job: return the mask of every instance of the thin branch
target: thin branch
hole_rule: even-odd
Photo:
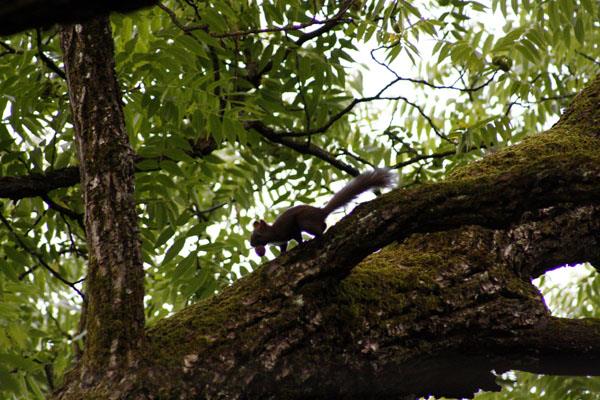
[[[39,263],[28,268],[18,276],[18,280],[21,281],[28,275],[34,272],[38,269],[39,265]]]
[[[499,69],[495,69],[490,77],[483,83],[478,86],[474,86],[468,87],[466,85],[463,87],[456,87],[455,84],[449,85],[437,85],[433,84],[426,80],[413,78],[402,77],[387,64],[384,62],[378,60],[375,55],[376,51],[385,47],[381,46],[371,50],[370,54],[372,59],[378,64],[383,67],[395,76],[398,81],[407,81],[416,84],[421,84],[430,87],[434,89],[443,89],[454,90],[469,93],[478,91],[489,85],[492,82],[499,71]],[[462,74],[459,78],[462,78]]]
[[[538,101],[528,102],[533,104],[538,103],[542,103],[540,102],[559,100],[570,99],[576,96],[578,94],[576,93],[573,93],[569,94],[560,95],[544,97],[540,98]]]
[[[194,2],[194,0],[185,0],[185,3],[193,9],[196,16],[200,21],[201,17],[199,10],[197,6]]]
[[[328,32],[341,23],[350,21],[352,20],[346,20],[342,18],[343,16],[348,10],[352,4],[353,4],[354,0],[346,0],[341,6],[339,11],[334,17],[329,20],[324,22],[324,25],[320,28],[314,31],[306,33],[296,40],[295,44],[298,46],[302,46],[306,42],[314,38],[322,35]]]
[[[68,286],[81,296],[82,300],[85,301],[85,296],[75,285],[75,283],[69,281],[63,277],[51,267],[46,262],[41,255],[32,249],[30,249],[27,245],[14,230],[7,219],[6,219],[2,213],[0,213],[0,220],[3,224],[10,231],[17,241],[22,248],[38,260],[39,264],[47,270],[50,274],[63,283]]]
[[[278,27],[271,27],[259,28],[229,32],[217,33],[208,31],[209,26],[206,24],[186,25],[178,19],[174,11],[169,8],[162,3],[158,3],[158,7],[167,13],[172,21],[178,28],[187,33],[199,30],[207,32],[211,37],[218,38],[237,38],[252,35],[267,33],[298,31],[305,28],[317,25],[322,25],[324,26],[312,32],[307,33],[300,37],[296,42],[297,46],[305,42],[328,31],[336,25],[345,22],[352,22],[352,19],[342,19],[341,16],[344,13],[339,13],[331,19],[321,20],[314,18],[307,22],[301,23],[290,24]],[[345,13],[349,6],[342,8]]]
[[[231,203],[229,202],[224,202],[217,204],[208,208],[209,209],[199,210],[194,211],[198,214],[207,214],[212,212],[216,210],[229,204]],[[232,198],[231,202],[235,201]]]
[[[576,50],[576,54],[577,54],[586,59],[597,65],[600,65],[600,61],[580,51]]]
[[[207,31],[209,25],[190,25],[186,26],[178,19],[174,11],[169,8],[161,3],[157,3],[157,6],[168,14],[171,20],[178,28],[186,33],[189,33],[195,30],[200,30]]]
[[[49,206],[49,208],[54,210],[64,215],[65,215],[74,220],[79,224],[82,229],[85,229],[83,219],[83,214],[75,212],[54,202],[47,194],[43,194],[41,197],[44,202]]]
[[[569,93],[571,94],[557,95],[553,96],[543,97],[536,101],[511,101],[508,105],[504,115],[508,116],[513,106],[519,106],[528,109],[532,105],[539,104],[548,101],[558,101],[572,98],[576,96],[576,93]]]
[[[70,243],[70,249],[76,254],[82,257],[86,258],[86,251],[79,249],[76,244],[75,237],[81,241],[85,243],[86,239],[78,235],[77,233],[73,232],[71,225],[63,213],[61,216],[67,228],[67,232],[69,237]],[[82,229],[85,235],[85,228]]]
[[[33,224],[31,224],[25,233],[25,236],[29,234],[29,232],[35,228],[41,221],[43,217],[47,214],[47,210],[43,210],[43,212],[39,214]]]
[[[401,80],[401,78],[396,78],[383,87],[378,93],[373,96],[360,98],[354,98],[347,106],[332,117],[325,124],[318,128],[301,132],[278,132],[277,134],[282,137],[300,137],[309,136],[325,132],[328,129],[337,121],[352,110],[357,105],[364,102],[368,102],[376,100],[402,100],[414,108],[424,117],[431,127],[436,135],[441,139],[456,146],[456,143],[448,138],[436,125],[431,117],[426,114],[422,107],[403,96],[382,96],[382,94],[392,86]]]
[[[22,54],[23,52],[23,51],[15,49],[15,48],[6,43],[2,41],[0,41],[0,46],[4,48],[6,51],[5,55],[6,54]]]
[[[419,155],[402,162],[396,164],[390,167],[390,168],[394,169],[398,169],[423,160],[439,159],[448,157],[449,156],[456,155],[456,151],[452,150],[454,151],[449,151],[427,155]]]
[[[365,159],[353,153],[346,149],[342,148],[340,148],[337,152],[341,155],[346,155],[362,163],[370,166],[371,167],[375,168],[375,167],[372,163]]]
[[[253,129],[255,130],[264,137],[273,142],[281,144],[294,150],[302,154],[312,155],[353,176],[359,175],[359,171],[355,168],[337,159],[328,152],[321,148],[311,143],[301,143],[289,137],[283,137],[271,128],[259,121],[250,121],[244,124],[246,129]]]
[[[37,53],[40,59],[46,66],[60,77],[66,81],[66,75],[49,57],[44,54],[43,50],[41,30],[40,28],[36,28],[36,33]]]
[[[197,205],[193,204],[191,208],[191,210],[201,223],[204,222],[208,221],[206,214],[212,213],[214,211],[229,204],[234,201],[233,199],[229,202],[223,202],[210,207],[208,209],[202,210],[198,209]]]
[[[325,132],[328,129],[336,122],[349,112],[358,104],[365,102],[372,101],[377,99],[389,88],[399,81],[397,79],[390,82],[379,91],[376,95],[368,97],[359,98],[355,98],[343,109],[329,119],[325,124],[318,128],[301,132],[279,132],[278,134],[283,137],[300,137],[309,136]]]
[[[380,97],[373,100],[401,100],[408,104],[417,110],[422,117],[426,119],[436,135],[441,139],[456,146],[457,142],[450,139],[443,133],[441,131],[435,124],[430,116],[426,114],[422,107],[403,96],[390,96],[386,97]]]
[[[324,25],[323,27],[315,31],[305,34],[301,43],[299,38],[296,42],[299,46],[300,45],[311,38],[319,35],[308,36],[320,30],[321,30],[320,35],[326,31],[324,28],[328,27],[329,29],[334,26],[342,22],[351,22],[351,19],[346,19],[342,20],[334,18],[330,20],[322,20],[312,19],[311,21],[304,23],[291,24],[280,27],[272,27],[225,33],[211,33],[211,36],[216,38],[241,37],[255,34],[279,32],[297,31],[310,26],[319,25]]]

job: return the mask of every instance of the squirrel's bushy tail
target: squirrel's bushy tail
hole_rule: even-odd
[[[346,186],[333,196],[326,206],[321,209],[327,214],[328,214],[350,202],[363,192],[375,188],[380,188],[392,186],[395,180],[394,174],[388,169],[373,169],[375,170],[365,172],[359,175],[349,182]]]

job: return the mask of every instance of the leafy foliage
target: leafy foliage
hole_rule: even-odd
[[[598,2],[567,0],[540,2],[520,0],[483,2],[455,0],[428,1],[224,0],[172,2],[131,15],[113,15],[115,58],[125,106],[127,130],[138,157],[136,183],[143,256],[147,274],[147,313],[150,323],[195,300],[208,296],[256,267],[256,260],[248,256],[248,231],[256,215],[269,219],[293,203],[311,203],[330,192],[332,182],[348,179],[344,172],[381,165],[401,169],[403,186],[439,179],[456,167],[549,126],[574,94],[599,70]],[[9,397],[40,398],[55,386],[77,349],[80,297],[70,286],[81,288],[86,262],[85,234],[80,224],[83,209],[78,186],[65,186],[40,197],[1,200],[0,255],[4,260],[0,275],[0,363],[0,391]],[[43,31],[27,32],[0,40],[0,176],[24,176],[77,166],[65,81],[60,76],[61,61],[58,27]],[[494,397],[565,398],[581,379],[543,378],[518,374],[519,385]],[[597,278],[576,294],[582,298],[574,309],[586,316],[588,303],[599,286]],[[369,61],[369,70],[358,65]]]

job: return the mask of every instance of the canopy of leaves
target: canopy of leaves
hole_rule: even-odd
[[[269,220],[291,204],[312,203],[332,192],[331,185],[371,166],[387,166],[402,171],[402,186],[440,179],[455,168],[549,126],[572,97],[598,72],[600,63],[599,4],[591,0],[530,1],[523,0],[479,2],[455,0],[419,1],[349,0],[226,0],[218,1],[173,1],[130,15],[112,15],[116,59],[130,140],[137,153],[136,187],[143,255],[146,268],[146,311],[150,323],[195,300],[208,296],[256,267],[257,260],[249,257],[247,239],[252,221],[257,215]],[[9,195],[0,201],[0,257],[0,391],[2,397],[41,398],[56,385],[78,348],[79,289],[85,276],[86,253],[80,192],[75,182],[59,182],[36,197]],[[0,38],[0,176],[24,179],[42,174],[52,185],[51,174],[78,166],[56,27]],[[507,381],[508,391],[494,397],[593,398],[598,381],[519,377],[521,387]],[[571,314],[597,317],[598,279],[590,278],[573,297],[556,298]]]

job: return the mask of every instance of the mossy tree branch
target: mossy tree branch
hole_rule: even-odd
[[[413,398],[430,394],[467,398],[478,390],[498,390],[492,371],[515,369],[551,374],[600,375],[600,320],[564,320],[552,317],[531,278],[563,264],[600,261],[600,167],[597,95],[600,91],[599,78],[576,98],[564,117],[553,129],[496,153],[453,174],[444,182],[394,191],[356,209],[321,238],[303,244],[267,264],[214,297],[194,305],[148,329],[148,354],[145,372],[118,383],[105,379],[92,393],[101,396],[118,389],[130,396],[158,393],[165,397],[194,398]],[[62,398],[81,398],[91,394],[82,388]]]

